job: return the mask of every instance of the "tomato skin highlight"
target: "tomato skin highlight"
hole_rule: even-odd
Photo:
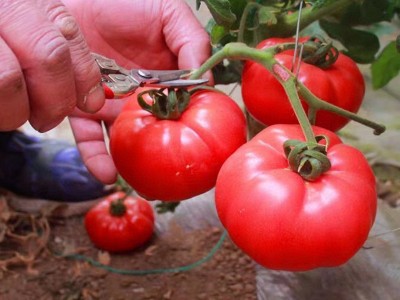
[[[154,230],[154,214],[153,209],[147,201],[139,197],[130,196],[126,197],[126,194],[122,192],[115,192],[104,199],[89,210],[85,216],[84,222],[86,230],[91,241],[99,249],[111,252],[124,252],[132,250],[146,243],[152,237]],[[110,206],[112,202],[125,198],[123,202],[126,208],[125,214],[118,216],[110,214]]]
[[[304,84],[313,94],[323,100],[349,111],[356,113],[359,109],[362,103],[365,92],[365,83],[362,75],[356,63],[344,54],[340,53],[336,62],[330,67],[326,69],[322,69],[306,62],[302,62],[298,74],[298,80]],[[242,75],[242,94],[244,103],[249,113],[258,121],[265,125],[282,124],[298,124],[297,120],[283,87],[273,75],[261,65],[252,61],[246,61]],[[347,124],[349,120],[333,113],[321,110],[317,112],[316,125],[334,131],[339,130]],[[290,70],[292,66],[294,50],[287,50],[275,56],[276,60]],[[263,49],[283,43],[294,42],[294,38],[271,38],[263,41],[256,48]],[[306,112],[308,111],[308,106],[303,100],[303,106]]]
[[[133,188],[139,194],[149,200],[156,199],[166,201],[181,201],[203,193],[214,187],[219,170],[224,161],[240,146],[246,142],[246,127],[244,114],[238,105],[229,97],[222,93],[211,91],[200,91],[191,96],[189,105],[178,120],[160,120],[139,106],[135,94],[129,99],[111,129],[110,142],[111,153],[119,173]]]
[[[300,175],[290,169],[283,148],[283,143],[289,139],[305,140],[299,125],[273,125],[265,129],[236,151],[223,165],[218,177],[216,187],[216,208],[220,219],[235,244],[262,266],[271,269],[293,271],[304,271],[322,267],[335,267],[343,264],[356,254],[366,240],[375,219],[377,204],[374,175],[364,155],[357,149],[345,144],[332,132],[315,126],[314,133],[326,135],[329,139],[328,157],[332,164],[331,169],[314,182],[305,181]]]

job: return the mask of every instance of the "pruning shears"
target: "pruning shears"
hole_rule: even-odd
[[[148,86],[152,86],[170,88],[177,88],[194,86],[204,84],[209,81],[206,79],[196,79],[192,80],[187,78],[191,75],[192,70],[158,70],[136,69],[127,69],[120,66],[114,60],[95,53],[91,53],[100,69],[102,76],[102,81],[105,94],[107,99],[115,99],[122,98],[134,93],[138,87]]]

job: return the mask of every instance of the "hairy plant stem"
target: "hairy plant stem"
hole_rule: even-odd
[[[197,70],[192,74],[191,78],[194,79],[200,78],[203,74],[225,59],[244,60],[249,60],[254,61],[262,65],[273,74],[276,79],[281,83],[287,95],[296,115],[307,141],[315,143],[315,139],[310,122],[301,104],[300,97],[308,104],[311,109],[315,111],[321,109],[334,113],[374,129],[374,133],[378,135],[385,131],[385,127],[382,125],[361,117],[354,113],[345,110],[339,107],[329,103],[315,96],[305,85],[298,81],[295,75],[288,69],[277,61],[273,56],[283,48],[280,46],[272,47],[262,50],[253,48],[241,43],[229,43],[211,57]]]
[[[255,44],[257,44],[263,39],[271,37],[288,37],[292,36],[296,33],[300,11],[295,11],[291,14],[286,13],[277,15],[277,24],[259,24],[259,29],[253,29],[254,33],[261,37],[260,39],[256,39]],[[354,3],[360,0],[338,0],[336,1],[318,8],[308,7],[303,8],[301,14],[300,30],[306,27],[312,23],[326,16],[339,13],[353,3]],[[256,8],[261,9],[262,5],[254,1],[249,1],[244,10],[241,17],[238,32],[238,42],[244,42],[244,36],[246,29],[246,23],[251,11]]]
[[[385,126],[364,118],[358,115],[341,108],[332,104],[322,100],[317,97],[303,84],[298,85],[300,95],[303,96],[308,105],[312,107],[313,109],[318,110],[320,109],[332,112],[334,113],[362,124],[373,129],[375,135],[380,135],[386,130]]]
[[[253,8],[258,8],[262,7],[262,5],[258,3],[254,2],[250,1],[252,2],[248,2],[244,9],[244,10],[241,17],[239,26],[238,37],[237,41],[240,42],[244,42],[244,35],[246,28],[247,19],[249,15]]]
[[[302,10],[301,18],[300,29],[302,29],[306,27],[312,23],[326,16],[330,15],[334,15],[342,11],[349,6],[354,3],[359,2],[359,0],[339,0],[323,6],[319,8],[307,7]],[[291,14],[287,14],[281,15],[276,25],[272,26],[265,26],[264,33],[265,38],[270,37],[276,36],[283,37],[293,36],[296,32],[297,24],[299,16],[299,11],[296,11]]]
[[[304,110],[301,103],[297,89],[297,77],[291,76],[284,82],[282,78],[278,79],[281,83],[290,101],[292,107],[298,120],[301,127],[307,143],[313,144],[317,144],[317,142],[310,122],[307,115]],[[278,78],[281,76],[276,76],[274,77]],[[280,68],[284,66],[279,66]]]

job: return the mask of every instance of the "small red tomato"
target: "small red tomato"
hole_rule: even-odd
[[[122,252],[131,250],[142,245],[150,239],[154,230],[154,213],[150,204],[145,200],[138,197],[128,196],[122,192],[117,192],[110,195],[89,210],[85,217],[85,228],[93,244],[100,249],[111,252]]]

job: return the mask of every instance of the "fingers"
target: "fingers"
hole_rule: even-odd
[[[21,92],[12,94],[10,91],[8,102],[22,102],[26,104],[29,99],[29,120],[33,127],[39,131],[46,131],[54,127],[62,121],[66,115],[70,114],[76,105],[86,111],[97,111],[105,100],[101,90],[93,88],[100,80],[100,75],[79,31],[78,27],[71,16],[67,14],[63,5],[57,0],[43,2],[31,0],[2,1],[0,12],[0,37],[4,40],[3,49],[3,60],[7,60],[9,64],[15,64],[16,59],[19,64],[19,69],[23,72],[26,91],[25,95]],[[0,86],[0,95],[3,104],[6,100],[3,96],[3,82]],[[11,103],[0,109],[13,109]],[[5,77],[3,68],[0,72]]]
[[[209,58],[211,51],[209,36],[203,27],[194,15],[192,11],[185,1],[177,0],[170,1],[163,1],[164,9],[163,13],[164,31],[166,41],[169,47],[175,54],[178,58],[179,64],[179,68],[184,69],[198,68],[205,60]]]
[[[23,74],[18,61],[14,54],[8,47],[6,43],[0,37],[0,118],[0,131],[8,131],[17,128],[26,122],[29,117],[29,109],[28,96]]]
[[[88,169],[97,179],[106,184],[111,184],[116,181],[117,171],[112,159],[108,153],[104,139],[103,129],[100,122],[96,120],[80,117],[69,117],[70,122],[78,148],[81,154],[83,160]]]
[[[57,26],[61,33],[68,42],[71,59],[75,77],[75,84],[77,96],[77,106],[82,110],[90,113],[98,111],[103,105],[105,100],[103,88],[100,83],[101,79],[99,69],[93,58],[76,21],[67,11],[66,7],[61,2],[55,1],[46,7],[47,17]]]

